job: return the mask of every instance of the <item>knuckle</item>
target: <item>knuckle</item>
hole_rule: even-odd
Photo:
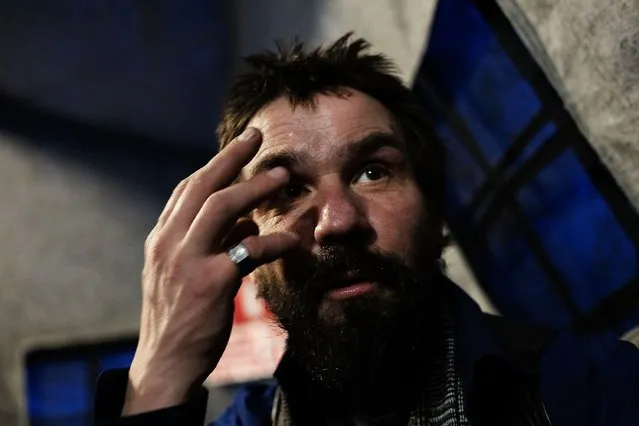
[[[170,250],[170,243],[168,239],[163,232],[155,230],[148,235],[144,245],[145,251],[148,257],[152,259],[163,259],[169,254]]]
[[[188,184],[190,180],[190,177],[188,177],[180,181],[174,189],[173,192],[174,195],[177,194],[181,193],[186,187]]]
[[[198,172],[195,172],[189,179],[189,184],[188,182],[189,187],[194,188],[198,188],[202,187],[205,183],[205,177],[202,173]]]
[[[264,253],[264,246],[260,240],[257,236],[250,236],[246,238],[241,242],[246,246],[248,251],[251,258],[254,259],[258,259],[262,257]]]
[[[206,208],[211,209],[218,207],[218,206],[224,202],[225,198],[223,194],[219,192],[215,192],[207,197],[205,204]]]
[[[158,241],[158,231],[154,228],[148,235],[144,243],[145,252],[149,253],[150,254],[154,253],[157,251]]]
[[[212,214],[216,215],[227,214],[231,210],[230,197],[226,193],[222,192],[217,192],[210,195],[205,202],[204,208]]]

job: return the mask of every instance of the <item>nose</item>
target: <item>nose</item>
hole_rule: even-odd
[[[321,246],[334,243],[345,238],[351,239],[371,234],[371,227],[366,215],[363,203],[347,188],[340,185],[335,185],[334,187],[324,190],[320,198],[320,203],[318,210],[319,214],[314,231],[315,242]]]

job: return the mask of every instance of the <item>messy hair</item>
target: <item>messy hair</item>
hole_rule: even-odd
[[[352,33],[347,33],[329,46],[309,49],[298,40],[289,45],[277,44],[274,51],[269,50],[246,57],[247,71],[237,77],[230,88],[218,132],[220,151],[244,131],[252,117],[262,109],[278,98],[287,97],[292,107],[314,107],[317,95],[347,96],[349,90],[355,89],[375,99],[392,113],[406,142],[407,156],[425,199],[434,237],[443,234],[443,213],[445,166],[444,148],[427,116],[410,91],[397,76],[395,65],[385,55],[369,53],[370,44],[362,38],[352,39]],[[444,247],[443,237],[438,255]]]

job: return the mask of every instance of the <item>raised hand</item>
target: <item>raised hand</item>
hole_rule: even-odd
[[[123,414],[128,415],[175,405],[184,401],[192,389],[199,387],[216,366],[227,344],[232,325],[233,301],[243,275],[250,272],[232,262],[227,253],[230,245],[240,242],[248,249],[251,268],[273,261],[298,244],[297,235],[284,233],[257,236],[257,227],[250,220],[238,220],[273,195],[288,181],[288,172],[282,168],[277,168],[246,181],[235,182],[242,169],[257,154],[262,138],[260,132],[252,128],[248,129],[208,163],[177,186],[147,240],[145,247],[145,263],[142,275],[143,299],[139,342],[129,374],[129,383]]]

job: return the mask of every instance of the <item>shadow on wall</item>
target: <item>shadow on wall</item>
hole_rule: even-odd
[[[158,137],[181,140],[185,143],[201,146],[214,138],[215,122],[212,118],[218,115],[219,99],[230,73],[229,61],[235,55],[225,1],[194,0],[186,3],[177,0],[160,0],[151,2],[113,1],[107,3],[64,0],[50,4],[16,1],[0,1],[0,89],[16,97],[81,120]]]
[[[31,8],[26,2],[10,1],[0,2],[0,91],[33,104],[85,122],[141,134],[155,138],[179,141],[180,145],[189,145],[206,148],[215,136],[216,119],[219,114],[220,100],[239,57],[272,45],[275,38],[290,39],[298,34],[304,40],[319,40],[317,22],[321,13],[319,0],[300,2],[289,0],[277,0],[266,2],[247,0],[228,2],[197,0],[186,3],[175,0],[161,0],[153,2],[116,1],[105,4],[90,4],[75,0],[63,0],[54,6],[40,5]]]
[[[321,16],[323,5],[321,0],[311,0],[302,2],[294,0],[274,0],[266,2],[258,0],[237,0],[232,3],[235,16],[236,27],[235,32],[236,36],[235,40],[238,52],[236,65],[240,71],[243,67],[239,58],[266,48],[270,49],[274,47],[274,42],[279,40],[287,42],[296,37],[303,41],[314,43],[319,43],[328,41],[322,39],[323,34],[320,27]]]
[[[195,147],[168,139],[164,140],[143,135],[87,124],[78,120],[35,107],[7,96],[0,96],[0,132],[14,136],[22,144],[40,154],[49,157],[52,162],[72,163],[94,174],[101,175],[117,187],[138,193],[145,198],[150,197],[155,202],[164,203],[177,182],[204,164],[215,154],[217,148],[215,140],[211,140],[208,147],[204,148]]]

